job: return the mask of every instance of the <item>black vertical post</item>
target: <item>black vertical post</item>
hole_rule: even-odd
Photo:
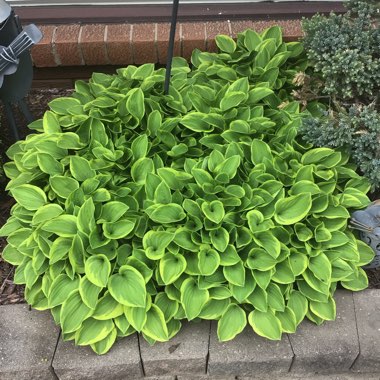
[[[171,24],[169,40],[168,52],[167,57],[166,72],[164,90],[166,95],[168,94],[169,90],[171,72],[172,60],[174,52],[174,46],[176,29],[178,10],[179,0],[173,0],[173,7],[172,11]]]

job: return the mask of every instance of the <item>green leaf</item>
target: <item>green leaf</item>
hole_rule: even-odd
[[[181,303],[184,309],[187,319],[190,320],[195,319],[200,313],[203,307],[208,300],[209,296],[208,290],[204,289],[200,289],[194,279],[190,277],[188,278],[182,283],[180,291],[181,291]]]
[[[91,317],[100,320],[106,320],[116,318],[124,313],[123,305],[122,305],[112,297],[110,293],[107,290],[101,299],[100,297],[94,312]]]
[[[102,355],[108,352],[114,343],[115,343],[117,335],[117,330],[114,328],[107,336],[107,337],[100,341],[93,344],[91,344],[91,348],[99,355]]]
[[[247,323],[247,320],[245,311],[237,305],[231,303],[218,322],[217,333],[220,341],[228,341],[234,339],[237,335],[243,331]]]
[[[136,222],[125,219],[123,219],[113,223],[104,223],[103,226],[103,232],[105,237],[109,239],[120,239],[125,237],[131,233],[135,227],[135,223]]]
[[[244,43],[245,47],[251,52],[256,50],[257,46],[262,42],[262,40],[259,34],[256,32],[250,29],[247,29],[245,32]]]
[[[27,184],[21,185],[16,187],[11,190],[12,196],[15,198],[16,202],[28,210],[37,210],[41,207],[47,203],[47,198],[44,192],[39,187],[32,185]]]
[[[164,315],[166,323],[167,322],[169,322],[174,316],[177,313],[179,306],[178,302],[174,300],[171,300],[166,293],[162,292],[161,292],[156,295],[155,300],[155,305],[156,305],[160,308]]]
[[[79,188],[79,182],[74,179],[69,177],[63,176],[54,176],[49,179],[50,185],[55,193],[59,196],[66,199],[68,198],[70,194]]]
[[[92,198],[88,198],[83,204],[80,208],[78,214],[77,223],[78,229],[82,232],[88,236],[95,227],[95,220],[94,216],[95,212],[95,206],[93,202]]]
[[[262,231],[264,232],[259,232],[254,234],[253,237],[254,241],[274,258],[278,257],[281,251],[281,244],[280,242],[271,232],[267,231]]]
[[[37,161],[40,168],[43,172],[50,175],[50,176],[59,175],[63,174],[64,168],[64,166],[57,160],[54,157],[47,153],[38,153],[37,156]]]
[[[275,205],[275,213],[274,217],[277,223],[284,225],[294,224],[300,221],[306,217],[312,205],[311,196],[309,193],[303,193],[297,195],[278,200]]]
[[[45,231],[50,232],[62,237],[74,237],[77,233],[77,217],[70,215],[61,215],[54,218],[44,224],[41,228]]]
[[[230,37],[226,35],[217,35],[215,39],[216,44],[221,51],[226,52],[230,54],[234,53],[234,52],[236,49],[236,44],[234,40]]]
[[[161,223],[165,224],[170,223],[175,223],[180,221],[186,217],[186,215],[183,210],[178,204],[170,203],[171,204],[159,205],[155,205],[148,207],[145,211],[151,220],[157,223]]]
[[[271,310],[264,312],[258,310],[254,310],[248,315],[248,320],[253,329],[258,335],[262,336],[271,340],[281,340],[282,334],[282,329],[281,324],[279,320]]]
[[[310,301],[310,310],[316,315],[321,318],[325,320],[335,320],[336,316],[336,307],[334,299],[330,296],[327,302],[322,302]]]
[[[176,281],[186,269],[186,262],[185,258],[181,255],[177,255],[168,253],[166,253],[160,261],[159,264],[159,269],[160,275],[165,285],[168,285]]]
[[[50,134],[56,133],[60,133],[61,131],[60,125],[57,117],[54,113],[50,111],[46,111],[43,117],[43,129],[45,133]]]
[[[146,323],[147,319],[147,312],[146,308],[138,307],[132,307],[124,306],[124,313],[127,319],[130,324],[136,331],[141,332]]]
[[[143,238],[143,245],[146,256],[152,260],[157,260],[163,257],[167,246],[171,243],[174,238],[175,234],[170,232],[164,231],[148,231]]]
[[[101,287],[99,287],[90,282],[86,276],[83,276],[80,281],[79,290],[81,297],[83,301],[86,305],[87,306],[92,309],[95,309],[101,289]]]
[[[233,297],[240,303],[243,303],[250,295],[253,291],[256,285],[252,272],[248,270],[246,270],[245,281],[244,286],[238,286],[231,284],[230,285],[231,292]]]
[[[265,250],[260,248],[253,248],[250,252],[246,262],[246,265],[251,269],[256,269],[262,271],[266,271],[271,269],[274,268],[277,263],[277,260]]]
[[[221,201],[216,200],[209,203],[204,202],[201,207],[203,212],[208,219],[217,224],[219,224],[223,219],[225,215],[225,212],[223,204]]]
[[[284,311],[285,307],[285,303],[284,298],[280,289],[279,286],[274,283],[270,283],[266,289],[268,297],[268,303],[272,310],[280,311]]]
[[[224,266],[223,268],[223,272],[224,276],[228,282],[234,285],[239,286],[244,286],[245,280],[245,270],[242,261],[240,261],[236,264],[231,266]]]
[[[74,156],[70,157],[70,170],[72,175],[77,181],[82,182],[90,178],[94,178],[96,173],[91,167],[89,161],[88,162],[85,158],[78,156]]]
[[[143,117],[145,113],[144,96],[144,95],[143,91],[139,88],[135,88],[131,90],[130,90],[128,94],[129,95],[126,103],[126,107],[129,113],[134,116],[134,117],[140,121]]]
[[[304,318],[308,310],[308,302],[306,297],[301,293],[299,291],[293,290],[291,293],[287,303],[287,307],[290,308],[293,312],[295,316],[296,321],[296,325],[300,324]]]
[[[213,274],[217,269],[219,266],[220,262],[220,258],[218,253],[213,249],[205,248],[207,249],[201,249],[198,254],[198,266],[199,270],[202,275],[209,276]]]
[[[68,113],[68,109],[77,105],[80,105],[80,101],[74,98],[70,97],[61,97],[53,100],[48,104],[51,110],[56,113],[62,115],[67,115]]]
[[[33,216],[32,223],[33,226],[39,225],[60,215],[64,212],[61,206],[57,204],[48,204],[43,206],[42,206],[37,210]]]
[[[243,92],[239,91],[233,91],[235,92],[231,92],[222,99],[220,103],[220,108],[222,111],[226,111],[232,108],[236,107],[240,104],[245,100],[246,100],[247,96],[248,95]]]
[[[63,333],[67,334],[73,332],[77,330],[81,327],[83,321],[92,314],[93,311],[82,301],[79,291],[73,291],[68,297],[62,305],[60,316],[60,321],[62,328]]]
[[[330,261],[326,255],[322,252],[317,255],[309,259],[309,263],[308,265],[309,269],[313,272],[314,276],[320,280],[327,283],[331,280],[332,269]]]
[[[141,274],[134,268],[127,265],[125,265],[119,268],[119,273],[112,275],[109,279],[108,285],[108,289],[113,298],[123,305],[135,307],[145,307],[146,303],[146,294],[145,281]]]
[[[93,344],[102,340],[106,338],[111,332],[114,327],[114,323],[110,320],[103,320],[105,321],[97,320],[92,318],[88,318],[88,319],[84,321],[81,328],[76,332],[75,337],[75,343],[80,346],[89,345]]]
[[[216,320],[220,319],[222,315],[223,315],[230,303],[228,297],[224,299],[209,299],[202,309],[201,313],[198,317],[202,319],[211,320]],[[210,290],[210,294],[211,296],[211,291],[216,288],[211,288]]]
[[[85,272],[88,280],[98,287],[102,288],[106,286],[111,272],[111,264],[106,256],[101,254],[97,254],[99,255],[94,255],[89,257],[85,262]]]
[[[76,278],[72,280],[68,276],[64,274],[60,274],[55,278],[50,287],[49,293],[48,295],[49,305],[52,309],[56,306],[61,305],[73,291],[78,289],[79,285],[79,280],[80,279]]]
[[[229,241],[229,234],[227,230],[222,227],[215,230],[210,231],[210,234],[211,242],[214,248],[215,248],[220,252],[224,252],[226,249],[228,245]]]
[[[263,141],[261,140],[256,139],[252,141],[251,148],[251,161],[256,165],[263,162],[265,158],[270,160],[272,162],[273,158],[270,147]]]
[[[296,321],[296,317],[295,314],[291,308],[287,307],[286,307],[284,311],[276,311],[275,315],[276,317],[280,322],[282,331],[286,333],[294,333],[296,330],[297,325]]]
[[[151,307],[147,313],[147,319],[143,329],[143,333],[149,337],[155,340],[160,342],[164,342],[169,339],[167,326],[166,324],[164,315],[160,308],[153,303]]]

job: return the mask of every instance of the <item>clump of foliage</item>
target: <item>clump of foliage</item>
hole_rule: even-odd
[[[66,340],[74,340],[77,345],[90,345],[99,355],[107,352],[117,338],[140,332],[150,343],[168,340],[179,331],[183,319],[218,320],[218,336],[223,341],[233,339],[249,323],[258,335],[277,340],[283,332],[292,333],[305,316],[318,324],[335,318],[334,292],[339,281],[347,289],[360,290],[368,285],[366,274],[360,267],[372,260],[373,251],[346,229],[350,208],[364,208],[369,202],[366,193],[370,185],[347,164],[347,156],[328,148],[312,148],[297,138],[297,131],[305,114],[290,95],[294,74],[306,67],[300,42],[283,43],[280,28],[274,27],[259,35],[250,29],[239,35],[237,42],[224,35],[216,38],[221,53],[193,52],[191,69],[184,59],[175,59],[170,94],[163,95],[164,69],[155,70],[152,64],[119,69],[116,75],[94,74],[89,83],[78,81],[73,96],[53,100],[43,118],[29,126],[38,132],[12,146],[7,153],[11,161],[4,166],[10,181],[7,188],[17,202],[0,234],[9,237],[3,258],[17,267],[14,282],[26,285],[25,298],[37,310],[50,309]]]
[[[306,119],[301,132],[309,142],[319,146],[337,147],[347,151],[364,175],[369,178],[374,188],[380,186],[380,151],[378,142],[380,135],[379,93],[380,81],[380,30],[378,25],[379,7],[380,3],[376,1],[352,1],[348,3],[350,9],[346,14],[325,16],[317,15],[303,23],[305,34],[304,42],[307,54],[313,66],[314,72],[305,87],[311,87],[318,96],[327,95],[327,112],[320,112],[313,118]]]

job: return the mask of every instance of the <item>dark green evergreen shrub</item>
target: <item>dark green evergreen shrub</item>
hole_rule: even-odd
[[[374,188],[380,185],[380,151],[379,147],[380,133],[379,97],[380,77],[380,31],[378,27],[379,1],[350,1],[348,5],[349,11],[343,15],[330,14],[329,16],[316,15],[310,20],[305,20],[303,24],[305,35],[304,41],[306,51],[314,71],[305,87],[310,87],[299,94],[313,94],[320,98],[326,97],[325,108],[321,108],[314,114],[314,118],[305,118],[301,129],[301,133],[307,141],[319,146],[325,146],[339,148],[350,154],[351,159],[370,180]]]

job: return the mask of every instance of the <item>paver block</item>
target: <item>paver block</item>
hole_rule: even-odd
[[[353,367],[353,371],[380,373],[380,290],[376,289],[370,289],[365,291],[356,293],[354,295],[354,299],[356,316],[360,347],[360,354]]]
[[[137,334],[133,334],[116,342],[107,354],[100,356],[93,352],[89,346],[83,347],[75,346],[72,341],[65,342],[60,339],[53,363],[53,367],[56,374],[60,380],[101,380],[110,379],[114,380],[137,379],[142,376]]]
[[[231,341],[225,342],[219,342],[217,336],[217,323],[213,321],[212,325],[209,352],[208,373],[212,376],[222,375],[227,376],[254,376],[260,376],[268,373],[272,375],[280,373],[287,373],[292,363],[293,353],[287,335],[283,335],[282,341],[271,341],[263,338],[254,333],[251,327],[247,327],[243,332]]]
[[[53,320],[49,312],[29,311],[27,304],[20,304],[18,305],[12,305],[0,306],[0,380],[48,380],[55,379],[50,367],[59,334],[59,329],[55,325]]]
[[[206,368],[206,362],[208,351],[210,328],[210,322],[206,321],[198,323],[192,323],[184,322],[179,333],[168,342],[162,343],[157,342],[151,347],[142,337],[140,340],[140,348],[143,365],[146,376],[177,375],[190,375],[205,374]]]
[[[336,302],[337,316],[335,321],[327,322],[320,326],[318,326],[306,320],[302,322],[295,334],[290,334],[289,336],[295,356],[291,371],[296,374],[299,373],[341,373],[349,370],[359,353],[359,345],[357,333],[353,299],[352,293],[344,290],[338,290],[334,297]]]
[[[319,375],[311,374],[302,374],[304,375],[291,374],[278,376],[272,377],[274,376],[247,377],[249,378],[243,377],[239,377],[238,380],[298,380],[380,380],[380,374],[361,374],[350,372],[340,374]]]

